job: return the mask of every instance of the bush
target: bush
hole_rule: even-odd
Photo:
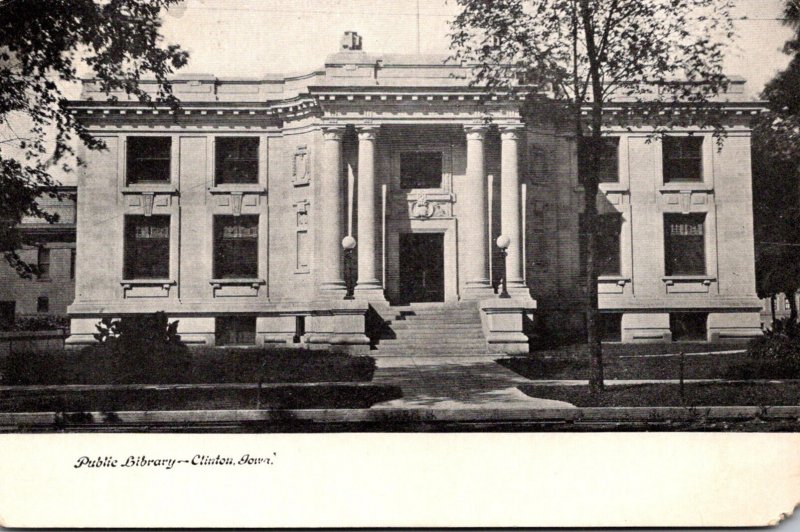
[[[69,318],[64,315],[17,315],[13,323],[4,325],[1,330],[20,331],[40,331],[44,330],[69,329]]]
[[[54,351],[38,353],[15,353],[0,361],[1,385],[113,384],[173,384],[272,383],[345,382],[368,382],[372,380],[376,366],[374,358],[367,356],[355,356],[321,350],[308,350],[279,347],[239,348],[200,347],[178,351],[160,350],[153,358],[161,359],[160,364],[151,362],[138,372],[132,371],[130,367],[135,359],[125,358],[105,344],[98,344],[75,351]]]
[[[764,336],[752,340],[748,345],[748,354],[753,364],[754,377],[793,378],[800,376],[800,326],[795,322],[785,319],[776,321],[772,329],[765,332]]]
[[[111,372],[116,383],[135,383],[162,382],[167,375],[173,375],[182,371],[190,371],[190,358],[187,348],[177,333],[178,321],[169,323],[165,312],[125,317],[118,320],[103,318],[96,327],[98,331],[94,336],[99,344],[86,348],[87,355],[109,359],[113,367]]]

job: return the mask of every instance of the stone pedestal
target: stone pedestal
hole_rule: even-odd
[[[672,334],[670,330],[670,321],[668,313],[633,313],[625,312],[622,317],[622,342],[668,342],[672,340]]]
[[[523,332],[525,315],[536,308],[536,302],[529,297],[526,299],[501,299],[497,298],[485,299],[480,302],[481,316],[489,351],[494,353],[521,354],[529,352],[529,337]]]
[[[714,342],[727,339],[738,339],[758,337],[763,334],[759,312],[755,311],[749,312],[716,312],[709,313],[707,321],[707,333],[709,342]]]
[[[344,300],[316,304],[312,315],[307,319],[306,328],[306,343],[310,348],[324,349],[352,353],[367,353],[370,349],[370,341],[366,334],[366,317],[369,306],[366,302],[354,300]]]

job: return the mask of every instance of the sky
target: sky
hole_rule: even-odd
[[[180,44],[191,53],[190,63],[183,72],[214,74],[221,77],[257,77],[267,73],[288,73],[307,72],[322,66],[327,55],[338,50],[341,35],[347,30],[356,31],[363,36],[364,51],[377,53],[448,53],[448,24],[458,9],[454,0],[185,0],[164,16],[163,32],[167,41]],[[748,96],[755,99],[767,81],[788,63],[788,57],[781,53],[781,47],[791,33],[780,21],[783,0],[736,0],[735,18],[746,18],[736,22],[737,38],[727,58],[727,73],[741,75],[748,80]]]

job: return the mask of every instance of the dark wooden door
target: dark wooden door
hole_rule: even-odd
[[[400,235],[399,265],[400,275],[400,295],[402,303],[421,302],[444,302],[444,266],[443,233],[407,233]]]

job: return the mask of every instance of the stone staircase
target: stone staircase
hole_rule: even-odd
[[[482,355],[487,353],[487,346],[481,323],[480,311],[475,304],[447,305],[441,304],[420,304],[405,306],[397,306],[387,307],[382,314],[385,318],[385,324],[374,356],[465,356]]]

